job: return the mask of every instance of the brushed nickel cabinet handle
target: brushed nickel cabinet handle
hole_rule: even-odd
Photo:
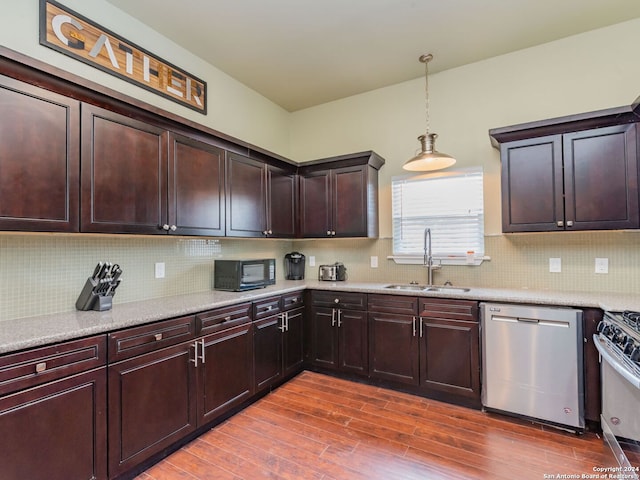
[[[163,339],[163,335],[162,333],[158,333],[154,335],[155,340],[158,341],[162,340]]]
[[[44,372],[47,368],[47,366],[46,362],[41,362],[36,364],[35,369],[36,373],[40,373]]]

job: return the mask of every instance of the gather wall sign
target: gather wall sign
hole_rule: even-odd
[[[116,34],[53,0],[40,0],[40,44],[48,47],[174,101],[206,115],[207,111],[206,86],[205,82]]]

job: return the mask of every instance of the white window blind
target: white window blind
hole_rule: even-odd
[[[427,227],[431,229],[433,255],[437,257],[464,257],[472,250],[475,258],[484,256],[483,174],[481,168],[449,172],[436,173],[409,177],[395,177],[392,181],[393,249],[395,255],[422,255],[424,251],[424,231]]]

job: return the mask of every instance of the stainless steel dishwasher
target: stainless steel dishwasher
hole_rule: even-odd
[[[562,308],[481,303],[482,354],[483,368],[482,403],[485,409],[511,413],[563,427],[569,426],[574,431],[584,430],[584,392],[582,310]]]

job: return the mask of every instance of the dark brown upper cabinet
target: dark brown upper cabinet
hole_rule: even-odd
[[[226,232],[227,236],[245,237],[293,237],[295,233],[296,179],[295,172],[269,165],[264,162],[235,153],[228,153],[227,162]]]
[[[300,233],[302,237],[378,237],[378,170],[384,163],[384,159],[370,151],[306,163],[300,167]]]
[[[81,231],[88,232],[157,234],[171,233],[187,235],[224,235],[224,151],[216,147],[184,136],[171,133],[164,128],[91,105],[82,104],[82,196]]]
[[[225,236],[225,151],[212,145],[183,136],[171,133],[169,137],[168,202],[168,228],[178,234],[191,235]]]
[[[495,146],[499,146],[501,154],[502,210],[503,232],[523,232],[615,229],[632,229],[640,227],[640,216],[638,208],[638,130],[635,116],[621,108],[566,118],[489,131]]]
[[[78,101],[8,77],[0,76],[0,230],[78,232],[79,192],[79,125],[80,105]]]

